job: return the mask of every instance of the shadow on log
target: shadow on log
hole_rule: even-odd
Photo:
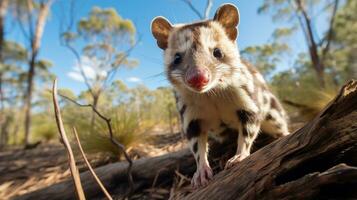
[[[208,186],[200,189],[188,195],[185,199],[327,199],[357,199],[357,81],[351,81],[341,89],[339,94],[317,117],[295,133],[271,143],[262,148],[231,169],[219,172]],[[132,170],[136,191],[150,186],[157,174],[161,173],[157,181],[170,181],[174,176],[174,171],[178,170],[183,174],[191,176],[195,169],[195,162],[189,150],[185,149],[180,151],[157,157],[140,159],[133,162]],[[100,167],[95,170],[105,186],[110,191],[115,191],[124,194],[128,187],[126,172],[128,164],[121,162]],[[69,180],[16,198],[17,199],[74,199],[74,183]],[[216,160],[224,160],[234,153],[235,147],[231,143],[219,144],[211,144],[210,158],[216,171],[220,171],[220,163]],[[88,199],[101,195],[100,190],[88,171],[81,174],[83,182],[83,188]],[[257,149],[272,141],[262,134],[255,144]]]

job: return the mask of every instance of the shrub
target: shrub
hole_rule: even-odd
[[[82,145],[86,152],[91,153],[103,152],[110,153],[115,156],[121,157],[121,153],[117,147],[110,142],[109,135],[109,130],[105,121],[96,116],[93,128],[90,123],[92,114],[91,109],[80,109],[83,110],[79,112],[78,109],[73,113],[74,108],[66,108],[66,121],[69,122],[67,126],[75,126],[78,132]],[[150,127],[142,126],[139,121],[138,114],[134,111],[128,107],[124,106],[118,106],[103,114],[106,116],[111,118],[111,124],[114,138],[122,144],[128,148],[136,144],[141,141],[146,137],[144,133],[150,130]]]

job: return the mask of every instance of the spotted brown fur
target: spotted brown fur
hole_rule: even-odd
[[[239,162],[249,155],[251,146],[258,134],[261,130],[275,137],[279,137],[289,134],[287,127],[286,114],[280,103],[270,90],[263,77],[255,67],[241,58],[236,43],[238,33],[239,13],[237,8],[231,4],[225,4],[218,9],[213,20],[209,20],[183,25],[171,25],[168,21],[161,17],[152,21],[152,32],[159,45],[164,51],[165,66],[168,79],[173,86],[183,129],[186,135],[197,163],[197,170],[193,179],[193,185],[198,186],[209,179],[212,172],[208,162],[207,155],[208,150],[207,137],[208,132],[225,137],[228,132],[238,135],[237,146],[237,154],[227,162],[226,167],[230,167]],[[198,80],[207,80],[201,88],[194,88],[186,78],[199,75]],[[180,62],[173,65],[176,54],[180,56]],[[207,74],[204,76],[198,72],[203,71]],[[219,53],[214,53],[217,48]]]

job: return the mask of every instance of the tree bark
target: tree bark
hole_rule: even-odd
[[[260,149],[231,169],[222,171],[215,175],[207,187],[198,189],[185,198],[190,199],[320,199],[357,198],[357,148],[357,81],[351,81],[343,87],[338,95],[316,118],[294,133],[278,140]],[[157,181],[170,181],[174,176],[174,170],[191,177],[195,169],[195,161],[188,148],[181,151],[157,157],[136,160],[133,164],[133,174],[136,190],[150,187],[155,177],[159,174]],[[95,170],[105,186],[110,191],[120,191],[123,195],[127,188],[126,163],[120,162],[101,167]],[[74,191],[73,182],[69,180],[16,198],[17,199],[73,199]],[[227,158],[234,153],[235,145],[231,143],[219,144],[215,143],[211,145],[210,156],[212,166],[216,171],[221,162],[215,162],[216,159]],[[88,171],[80,175],[87,198],[92,198],[100,194],[100,190]],[[256,149],[272,140],[261,135],[256,144]],[[235,140],[228,140],[234,143]]]

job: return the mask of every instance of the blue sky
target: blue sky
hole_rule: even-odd
[[[145,85],[150,88],[155,88],[159,86],[169,85],[164,75],[156,76],[163,72],[162,57],[162,50],[157,47],[155,41],[150,32],[150,22],[156,16],[160,15],[164,16],[173,23],[183,23],[198,20],[198,17],[180,0],[157,0],[153,1],[145,0],[77,0],[77,7],[76,14],[78,18],[85,17],[89,12],[93,6],[105,8],[114,7],[123,18],[131,19],[136,24],[137,32],[142,35],[141,43],[137,46],[131,54],[131,57],[137,59],[141,63],[133,70],[121,69],[118,73],[117,77],[125,82],[128,86],[132,87],[140,83]],[[52,8],[51,15],[46,25],[39,57],[52,61],[53,65],[51,71],[59,78],[59,86],[63,88],[70,88],[76,93],[85,89],[85,84],[74,80],[67,75],[72,70],[75,64],[75,58],[67,48],[60,46],[59,37],[59,29],[60,21],[59,16],[62,16],[63,8],[59,3],[55,3]],[[238,44],[241,49],[248,46],[266,43],[270,38],[276,26],[271,20],[270,15],[258,15],[257,10],[264,0],[245,0],[235,1],[215,0],[211,13],[211,18],[218,6],[224,3],[233,3],[239,7],[241,19],[239,28],[240,32],[238,40]],[[21,31],[13,31],[9,34],[9,38],[22,41]],[[204,10],[206,0],[193,0],[194,5],[200,10]],[[278,67],[279,70],[285,69],[292,63],[288,60]],[[300,41],[295,41],[296,48],[304,49],[304,44]],[[60,0],[62,4],[66,0]]]

